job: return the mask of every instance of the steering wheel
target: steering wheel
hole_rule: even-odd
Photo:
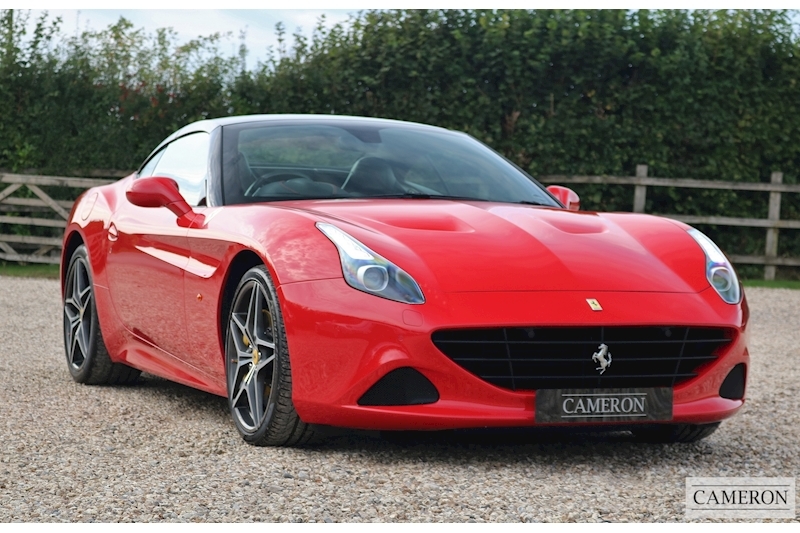
[[[257,178],[255,182],[249,186],[245,192],[245,196],[252,196],[254,192],[266,184],[281,181],[287,181],[293,179],[300,178],[311,179],[307,174],[295,171],[290,171],[280,170],[271,172]]]

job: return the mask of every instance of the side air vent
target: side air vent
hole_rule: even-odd
[[[389,372],[377,382],[358,400],[358,404],[364,406],[394,406],[427,404],[436,402],[439,398],[438,392],[434,385],[423,375],[415,369],[408,367],[402,367]]]
[[[728,374],[720,388],[719,393],[722,398],[737,400],[744,398],[745,386],[745,363],[739,363]]]

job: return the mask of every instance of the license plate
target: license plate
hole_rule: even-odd
[[[536,391],[535,404],[536,408],[535,423],[585,423],[663,421],[672,420],[673,392],[671,387],[653,388],[582,389],[544,389]]]

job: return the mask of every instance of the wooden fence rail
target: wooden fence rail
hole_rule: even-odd
[[[49,235],[19,235],[0,232],[0,260],[22,262],[59,264],[62,241],[61,234],[66,226],[66,221],[75,198],[84,190],[93,186],[110,183],[114,180],[24,174],[0,173],[0,187],[5,184],[5,188],[0,188],[0,224],[23,225],[41,228],[47,228],[43,232]],[[70,201],[53,199],[42,187],[52,187],[67,188],[72,192]],[[27,192],[27,197],[19,197]]]
[[[779,229],[800,229],[800,220],[780,220],[781,193],[800,193],[800,185],[783,184],[783,172],[772,172],[770,183],[751,183],[688,179],[684,178],[656,178],[647,176],[648,170],[647,165],[637,165],[636,176],[630,177],[600,176],[572,176],[558,175],[542,176],[538,178],[541,183],[556,183],[564,185],[577,184],[614,184],[634,186],[633,212],[644,213],[647,193],[647,187],[671,187],[766,192],[770,194],[767,219],[729,217],[721,216],[701,216],[670,214],[658,214],[690,224],[706,224],[728,226],[767,228],[765,254],[760,256],[746,255],[728,255],[733,263],[765,265],[764,279],[774,280],[776,266],[800,266],[800,258],[787,258],[777,257]]]
[[[0,172],[0,186],[7,184],[0,191],[0,224],[18,224],[46,228],[47,236],[0,234],[0,260],[59,264],[60,257],[61,235],[74,199],[84,189],[114,181],[105,179],[6,173]],[[742,255],[730,255],[732,262],[740,264],[765,265],[764,279],[774,279],[776,266],[800,266],[800,258],[777,257],[779,229],[800,229],[800,220],[780,220],[781,193],[800,193],[800,185],[784,184],[782,172],[772,172],[770,183],[751,183],[675,178],[663,178],[647,177],[648,165],[637,165],[636,176],[625,177],[609,176],[582,176],[550,175],[537,178],[543,183],[574,184],[603,184],[630,185],[634,187],[633,212],[644,213],[648,187],[667,187],[732,190],[770,193],[767,219],[669,214],[665,216],[691,224],[707,224],[727,226],[766,228],[765,254],[760,256]],[[40,187],[65,187],[74,191],[71,200],[55,200]],[[88,171],[88,175],[123,176],[131,172],[113,171]],[[21,252],[11,244],[31,249],[27,254]],[[27,189],[35,197],[18,197]]]

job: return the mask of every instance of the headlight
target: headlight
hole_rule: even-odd
[[[738,279],[732,265],[715,243],[701,232],[693,228],[687,231],[702,248],[706,256],[706,274],[708,281],[726,303],[733,304],[739,303],[741,299],[741,292]]]
[[[354,288],[378,296],[403,303],[418,304],[424,303],[424,297],[419,286],[411,276],[397,266],[373,251],[348,234],[331,224],[319,222],[315,226],[328,237],[335,245],[339,251],[344,277],[347,283]]]

